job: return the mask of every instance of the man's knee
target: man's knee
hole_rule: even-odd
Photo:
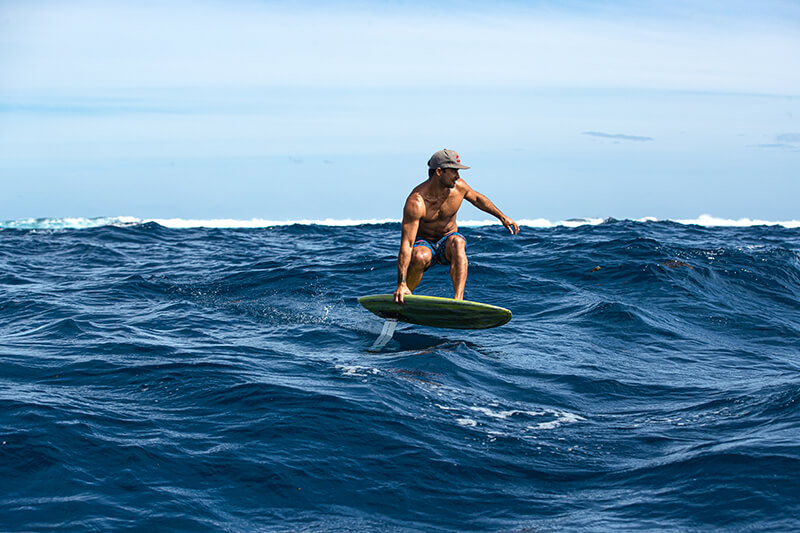
[[[426,268],[430,265],[432,258],[432,253],[427,247],[423,246],[418,246],[412,249],[412,266],[420,266]]]
[[[454,235],[448,239],[447,246],[447,250],[449,257],[451,260],[457,257],[466,257],[466,242],[464,238],[459,235]]]

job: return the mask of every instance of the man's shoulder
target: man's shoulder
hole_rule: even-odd
[[[422,194],[416,187],[409,195],[406,201],[404,211],[410,214],[419,214],[420,216],[424,213],[425,207],[425,203]]]
[[[459,178],[457,182],[456,181],[455,189],[460,192],[466,193],[467,191],[471,190],[471,188],[463,178]]]
[[[457,193],[459,198],[468,198],[473,191],[473,190],[463,179],[459,179],[456,183],[454,189]]]
[[[420,202],[424,203],[424,193],[426,192],[428,183],[426,182],[422,182],[413,189],[410,193],[407,199],[407,203],[412,202]]]

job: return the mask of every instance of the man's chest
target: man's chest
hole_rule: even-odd
[[[425,201],[425,213],[422,219],[427,222],[431,222],[450,219],[456,214],[463,200],[463,196],[450,194],[447,198],[437,200]]]

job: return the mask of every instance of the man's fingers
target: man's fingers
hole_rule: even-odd
[[[394,293],[394,302],[402,305],[404,302],[404,292],[398,292]]]
[[[517,223],[510,219],[508,219],[503,222],[505,227],[507,228],[512,235],[516,235],[519,231],[519,227]]]

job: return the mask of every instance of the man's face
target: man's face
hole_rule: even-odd
[[[441,169],[441,178],[440,183],[444,186],[452,189],[455,185],[459,177],[458,169],[446,168]]]

